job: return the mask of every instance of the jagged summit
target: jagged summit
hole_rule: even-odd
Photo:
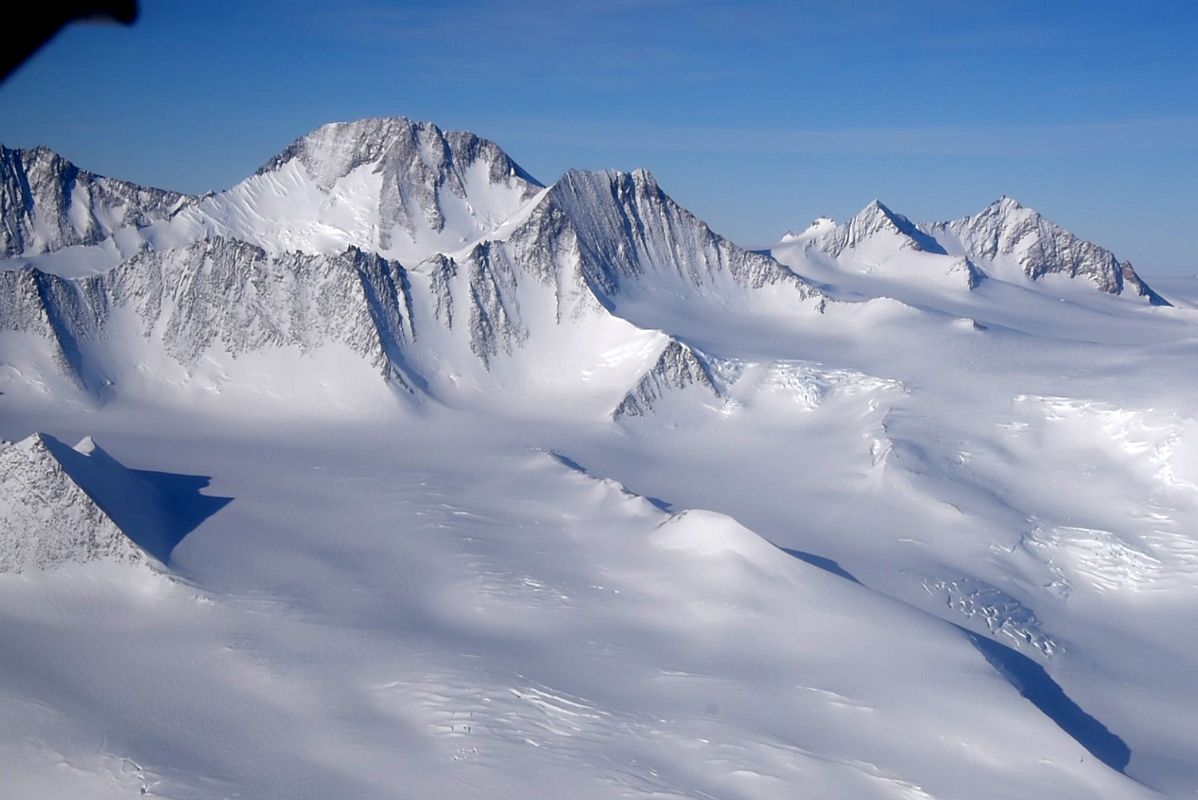
[[[92,245],[100,243],[122,228],[147,226],[156,220],[166,219],[195,200],[186,194],[147,187],[99,175],[82,169],[48,148],[41,146],[30,149],[11,149],[0,146],[0,257],[39,254],[75,245]]]
[[[443,130],[431,122],[414,121],[405,117],[375,117],[325,124],[299,138],[261,167],[256,174],[274,171],[294,159],[302,161],[312,176],[329,185],[359,166],[383,162],[408,168],[418,158],[429,167],[455,166],[463,169],[481,158],[491,167],[493,179],[517,178],[537,188],[542,184],[517,164],[495,143],[469,132]]]
[[[808,250],[817,258],[827,256],[837,263],[867,272],[882,262],[894,263],[905,250],[933,256],[950,256],[954,260],[939,271],[935,260],[914,260],[893,276],[916,281],[923,276],[964,275],[967,289],[977,288],[986,277],[1022,284],[1052,275],[1084,280],[1103,292],[1120,296],[1129,285],[1137,296],[1155,306],[1170,303],[1150,288],[1127,262],[1120,262],[1109,250],[1081,239],[1005,193],[973,216],[942,223],[917,224],[875,199],[848,221],[838,225],[821,217],[800,234],[788,234],[773,249],[785,263],[797,267]]]
[[[711,230],[709,226],[671,199],[646,169],[629,172],[570,170],[550,189],[546,199],[570,220],[578,240],[585,279],[605,298],[635,290],[689,291],[710,294],[723,288],[724,293],[790,283],[797,291],[796,301],[818,294],[788,269],[769,256],[743,249]]]
[[[1154,305],[1170,305],[1167,301],[1149,287],[1136,273],[1128,262],[1120,262],[1111,251],[1074,235],[1033,209],[1024,206],[1011,197],[1004,195],[973,216],[927,226],[928,232],[947,247],[951,253],[972,259],[992,274],[1008,277],[1025,277],[1034,281],[1053,274],[1085,279],[1103,292],[1120,295],[1129,284],[1138,295]]]
[[[1023,209],[1024,207],[1018,200],[1008,195],[1004,194],[991,203],[989,207],[996,207],[1005,211],[1011,211]]]
[[[170,239],[193,239],[213,234],[248,240],[275,253],[295,249],[312,254],[333,254],[353,245],[414,264],[438,252],[452,252],[478,240],[503,223],[544,188],[495,144],[468,132],[445,132],[433,124],[396,117],[327,124],[296,140],[246,180],[226,191],[205,198],[187,218],[174,224]]]

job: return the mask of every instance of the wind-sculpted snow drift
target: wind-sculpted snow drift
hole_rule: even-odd
[[[1007,198],[956,222],[920,224],[876,201],[843,225],[824,218],[762,252],[735,245],[670,198],[647,171],[570,171],[546,186],[486,139],[398,117],[327,125],[301,137],[236,187],[194,198],[93,175],[45,149],[0,151],[0,435],[20,441],[0,447],[0,776],[20,796],[259,798],[438,796],[979,798],[1188,796],[1196,791],[1192,633],[1198,577],[1198,402],[1191,377],[1198,321],[1189,302],[1157,293],[1125,262]]]

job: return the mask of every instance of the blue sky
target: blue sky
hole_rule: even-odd
[[[49,145],[87,169],[192,193],[228,187],[298,136],[323,122],[379,115],[403,115],[491,137],[540,180],[550,182],[568,167],[650,169],[669,193],[725,234],[747,244],[765,243],[821,214],[845,219],[876,197],[915,219],[943,219],[968,214],[1006,193],[1133,261],[1147,275],[1198,272],[1198,2],[835,2],[717,2],[666,0],[586,2],[254,2],[142,0],[142,17],[133,29],[88,25],[68,29],[0,88],[0,141],[9,146]]]

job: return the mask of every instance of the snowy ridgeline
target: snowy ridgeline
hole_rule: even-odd
[[[1166,302],[1107,250],[1075,237],[1006,197],[972,218],[920,226],[875,201],[846,224],[819,220],[804,234],[787,236],[770,254],[737,248],[668,198],[648,173],[569,172],[547,190],[487,140],[401,119],[373,119],[322,127],[292,144],[250,178],[226,192],[191,199],[88,174],[48,151],[3,151],[6,272],[0,273],[0,330],[31,334],[46,342],[59,370],[80,389],[95,394],[109,390],[133,369],[142,377],[163,357],[187,374],[201,361],[288,348],[305,354],[332,343],[344,346],[397,387],[445,400],[465,386],[486,387],[496,359],[566,335],[605,344],[581,357],[608,363],[613,350],[639,353],[624,391],[632,398],[663,374],[645,370],[632,328],[613,336],[602,318],[612,315],[644,331],[664,330],[658,355],[668,359],[670,338],[695,338],[678,317],[709,317],[711,324],[770,316],[800,319],[827,306],[812,280],[836,298],[842,282],[854,301],[871,293],[905,299],[896,282],[918,296],[937,292],[949,310],[989,279],[1028,288],[1058,276],[1100,292],[1160,305]],[[887,280],[883,286],[859,286],[862,273]],[[543,373],[560,373],[561,363],[548,363]],[[545,364],[542,352],[528,364]]]
[[[19,796],[258,798],[429,796],[1061,798],[1187,796],[1195,790],[1191,633],[1198,571],[1198,401],[1191,375],[1197,318],[1185,295],[1157,294],[1123,261],[1007,198],[952,223],[918,224],[876,202],[842,225],[825,219],[761,252],[735,246],[669,198],[647,172],[570,172],[545,187],[488,141],[401,118],[327,125],[301,138],[232,190],[192,198],[91,175],[46,150],[0,150],[0,436],[0,453],[0,775]]]
[[[423,251],[406,265],[369,251],[376,243],[369,237],[328,253],[309,241],[308,253],[282,250],[267,230],[196,229],[204,238],[160,249],[153,243],[179,233],[149,230],[133,255],[112,268],[82,277],[61,277],[31,266],[0,273],[0,330],[33,334],[51,345],[59,369],[80,388],[94,393],[115,385],[120,375],[152,359],[145,351],[155,351],[187,369],[204,360],[291,347],[305,354],[333,342],[346,346],[387,379],[411,392],[445,394],[445,373],[481,380],[496,358],[571,336],[604,345],[594,359],[621,348],[634,350],[647,331],[623,323],[618,311],[622,303],[661,296],[689,299],[725,312],[730,303],[748,313],[757,306],[799,310],[817,294],[791,271],[766,256],[735,247],[666,197],[647,173],[569,173],[550,190],[540,191],[486,238],[447,253]],[[315,182],[336,185],[336,170],[393,169],[396,157],[415,158],[423,167],[406,170],[438,200],[431,208],[458,201],[470,181],[458,174],[459,158],[491,156],[486,176],[504,186],[514,181],[528,188],[519,169],[497,170],[498,150],[468,138],[469,150],[433,171],[408,149],[376,156],[371,139],[360,144],[367,150],[336,167],[314,162]],[[311,162],[313,142],[302,140],[264,171],[286,164]],[[408,236],[411,219],[391,216],[380,227]],[[443,231],[446,212],[437,211],[424,222]],[[470,241],[479,232],[467,226],[458,243]],[[553,374],[560,365],[547,364],[540,371]],[[389,205],[381,201],[374,213],[382,213]],[[499,211],[484,218],[494,225]]]

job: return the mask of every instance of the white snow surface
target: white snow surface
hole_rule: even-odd
[[[764,254],[737,248],[670,200],[648,173],[572,172],[543,189],[488,142],[402,119],[319,128],[236,188],[104,241],[12,257],[0,283],[0,438],[0,531],[0,795],[47,798],[609,797],[776,798],[1182,798],[1198,793],[1194,626],[1198,619],[1197,281],[1159,286],[1169,306],[1154,304],[1118,263],[1008,200],[959,225],[920,226],[876,202],[843,227],[823,219]],[[29,558],[48,536],[70,557]],[[1006,236],[990,255],[978,242],[987,230]]]

